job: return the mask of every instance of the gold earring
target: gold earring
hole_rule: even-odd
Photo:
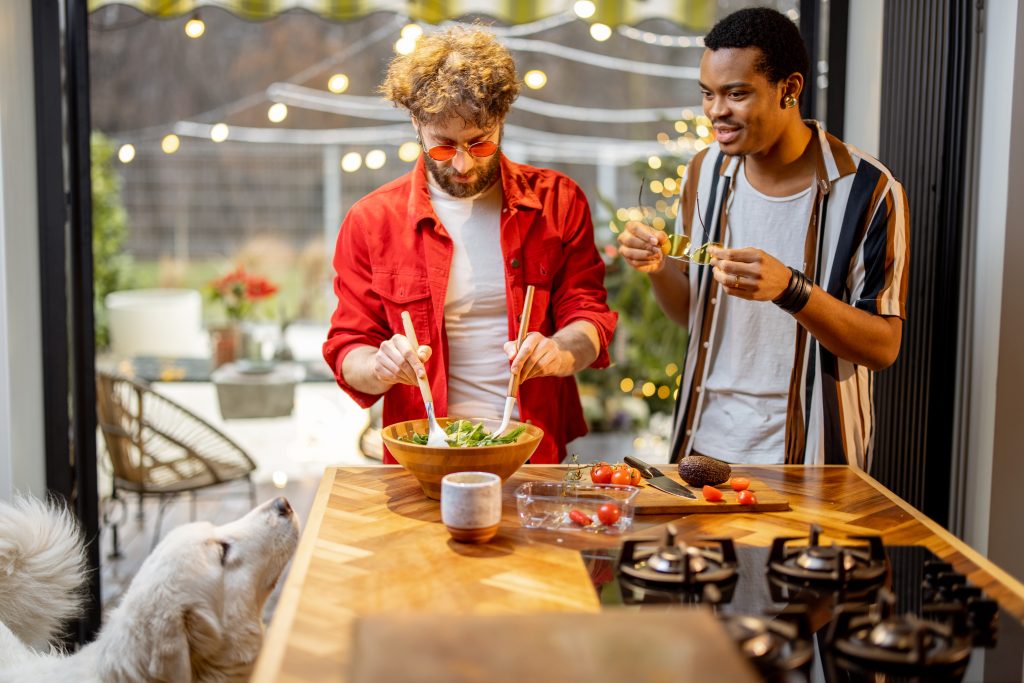
[[[784,99],[784,104],[786,108],[792,108],[798,105],[798,101],[795,96],[789,94]]]

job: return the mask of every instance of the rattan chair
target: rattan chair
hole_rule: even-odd
[[[179,494],[188,493],[192,496],[191,517],[195,516],[195,491],[241,480],[247,480],[251,505],[256,506],[256,490],[251,475],[256,467],[249,455],[229,437],[184,407],[155,391],[143,382],[99,371],[97,375],[97,417],[112,467],[112,500],[119,501],[119,492],[130,492],[139,495],[140,515],[144,496],[159,497],[158,513],[153,539],[154,548],[159,538],[165,507]],[[113,524],[113,557],[119,556],[116,524]]]

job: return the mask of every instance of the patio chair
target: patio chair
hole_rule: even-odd
[[[241,480],[247,480],[251,505],[256,506],[256,490],[251,475],[256,466],[245,450],[220,431],[187,409],[150,388],[148,384],[128,378],[97,371],[97,417],[112,467],[112,500],[120,502],[119,491],[130,492],[139,495],[140,518],[144,496],[159,497],[158,513],[152,544],[154,548],[159,539],[165,507],[180,494],[187,493],[191,496],[190,518],[195,518],[195,491]],[[120,557],[116,524],[112,524],[113,557]]]

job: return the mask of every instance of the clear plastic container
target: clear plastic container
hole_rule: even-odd
[[[619,534],[631,529],[634,513],[634,501],[639,491],[639,487],[567,482],[527,482],[517,488],[515,494],[518,511],[522,525],[527,528],[563,531],[569,530],[596,533]],[[618,508],[618,519],[611,524],[604,524],[598,513],[601,506],[609,504]],[[611,519],[606,510],[604,520]]]

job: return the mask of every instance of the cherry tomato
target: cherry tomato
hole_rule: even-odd
[[[620,468],[616,467],[611,476],[610,483],[618,485],[631,485],[632,480],[632,476],[628,468]]]
[[[709,502],[718,502],[723,500],[724,494],[718,489],[709,485],[705,485],[702,490],[705,500]]]
[[[642,478],[640,471],[636,468],[630,468],[631,475],[631,479],[630,483],[634,486],[638,486]]]
[[[753,491],[747,490],[743,490],[739,492],[737,499],[741,505],[753,505],[757,503],[757,498]]]
[[[619,506],[613,503],[604,503],[597,509],[597,518],[602,524],[610,526],[615,524],[619,520],[621,513]]]
[[[593,482],[599,484],[606,484],[610,483],[613,472],[613,468],[606,463],[598,463],[591,468],[591,477]]]
[[[577,509],[572,509],[569,513],[570,520],[581,526],[589,526],[593,521],[588,515]]]
[[[750,484],[749,479],[740,477],[734,477],[730,479],[730,485],[733,490],[739,492],[748,489]]]

